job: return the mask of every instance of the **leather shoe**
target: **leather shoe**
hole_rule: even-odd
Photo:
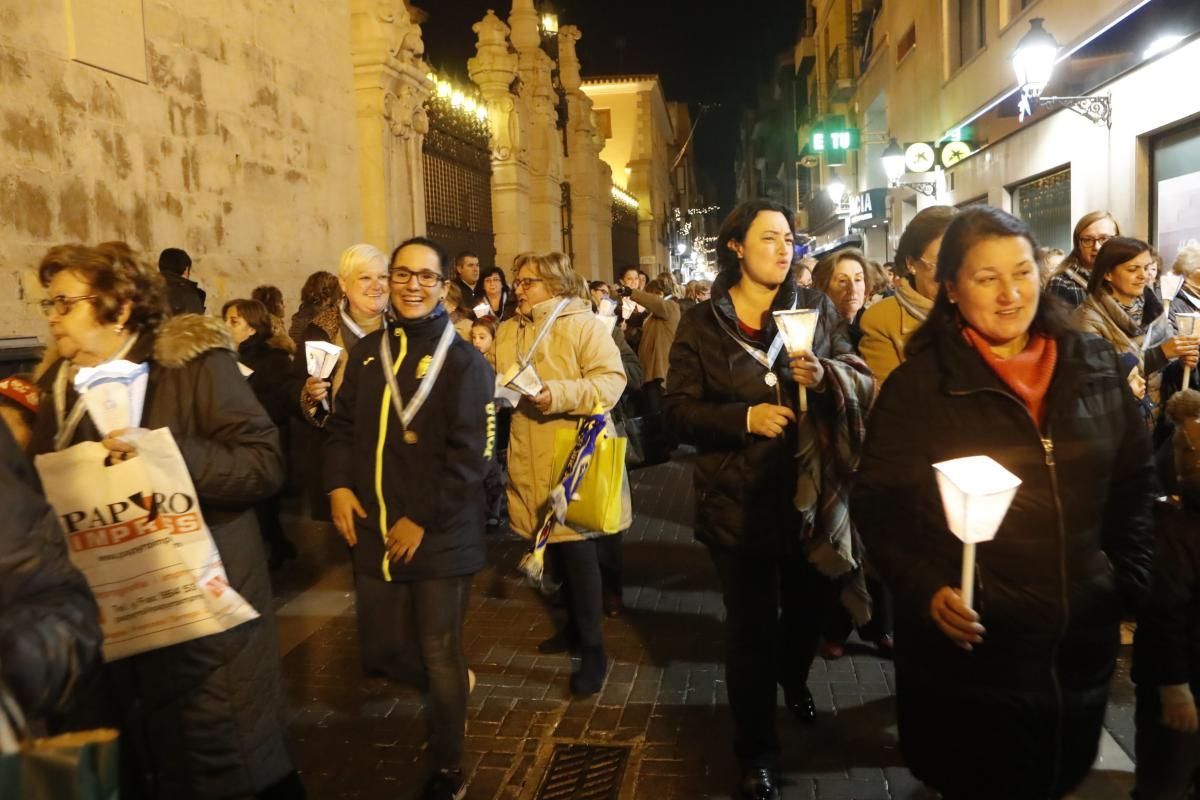
[[[785,705],[798,720],[806,724],[813,724],[816,720],[816,712],[815,703],[810,690],[805,686],[790,690],[785,686],[784,693]]]
[[[575,634],[569,629],[565,628],[559,630],[552,636],[538,644],[537,649],[540,654],[557,654],[576,650],[578,645]]]
[[[741,799],[746,800],[779,800],[780,796],[776,780],[771,771],[765,768],[751,768],[744,772],[741,788]]]

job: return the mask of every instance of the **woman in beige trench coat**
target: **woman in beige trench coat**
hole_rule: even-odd
[[[571,267],[568,257],[560,253],[541,255],[526,254],[516,258],[514,284],[518,305],[518,315],[500,324],[496,339],[497,374],[501,375],[527,359],[545,386],[537,396],[522,398],[513,415],[509,443],[509,513],[512,530],[530,539],[540,526],[550,493],[561,477],[553,471],[556,432],[564,430],[574,431],[582,417],[590,415],[598,402],[608,413],[619,399],[626,383],[618,348],[608,330],[591,310],[586,283]],[[608,666],[601,633],[602,602],[601,581],[594,539],[604,534],[556,524],[547,551],[563,580],[563,590],[568,619],[565,627],[538,647],[542,653],[573,651],[581,656],[581,667],[571,676],[571,690],[584,696],[600,691]],[[632,518],[627,478],[622,489],[621,531],[629,527]],[[547,331],[535,348],[535,342],[543,328]]]

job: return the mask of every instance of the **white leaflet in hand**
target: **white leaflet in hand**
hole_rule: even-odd
[[[491,308],[488,302],[484,301],[475,306],[472,310],[477,318],[481,318],[490,316],[494,316]]]
[[[336,367],[343,349],[331,343],[322,341],[310,341],[305,343],[305,350],[308,373],[311,377],[316,377],[324,380],[328,379]]]
[[[239,361],[237,365],[242,376],[247,378],[254,374],[254,370]]]
[[[541,392],[545,386],[531,363],[530,363],[522,367],[518,364],[513,364],[500,379],[503,386],[532,398]]]
[[[609,316],[616,317],[618,312],[618,305],[617,301],[609,297],[605,297],[598,303],[598,314],[601,316]]]
[[[617,317],[601,313],[597,313],[596,316],[604,325],[606,331],[611,335],[615,327],[618,320]]]
[[[100,433],[104,436],[115,430],[138,427],[141,422],[149,370],[148,364],[143,363],[137,364],[122,359],[101,364],[96,367],[81,369],[74,379],[75,389],[82,397],[89,414]]]
[[[520,393],[506,386],[503,377],[498,375],[495,382],[494,396],[496,400],[515,408],[518,404],[521,397]]]
[[[783,339],[785,347],[790,355],[811,351],[815,334],[815,330],[819,317],[819,311],[815,309],[797,309],[772,312]]]

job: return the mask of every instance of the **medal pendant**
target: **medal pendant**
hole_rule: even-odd
[[[764,377],[764,383],[769,387],[774,388],[778,383],[778,378],[774,372],[768,372]]]
[[[404,443],[412,445],[417,444],[418,440],[418,434],[413,430],[409,429],[404,431],[403,437]]]

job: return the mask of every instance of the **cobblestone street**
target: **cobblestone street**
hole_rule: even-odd
[[[729,744],[730,725],[722,663],[722,603],[706,550],[691,539],[690,467],[685,455],[671,463],[634,472],[635,525],[625,538],[625,614],[605,621],[605,634],[612,665],[604,692],[584,701],[571,699],[566,685],[572,664],[567,656],[541,656],[535,645],[553,632],[552,609],[516,576],[515,565],[524,549],[520,540],[498,537],[491,542],[489,567],[476,578],[466,634],[468,658],[479,679],[470,701],[465,770],[470,777],[468,797],[479,800],[535,798],[556,745],[584,743],[628,747],[619,797],[623,799],[728,798],[738,779]],[[426,775],[424,744],[427,731],[419,693],[360,673],[349,567],[330,527],[311,523],[302,526],[300,559],[280,575],[277,588],[289,721],[295,755],[313,799],[415,797]],[[780,704],[778,722],[784,748],[784,798],[854,798],[924,798],[926,793],[905,769],[895,741],[892,664],[852,641],[845,658],[815,663],[810,683],[819,711],[818,724],[802,728]],[[1101,800],[1128,796],[1131,766],[1123,749],[1106,733],[1100,766],[1077,797]],[[1121,742],[1133,744],[1122,728],[1130,710],[1114,706],[1112,717]]]

